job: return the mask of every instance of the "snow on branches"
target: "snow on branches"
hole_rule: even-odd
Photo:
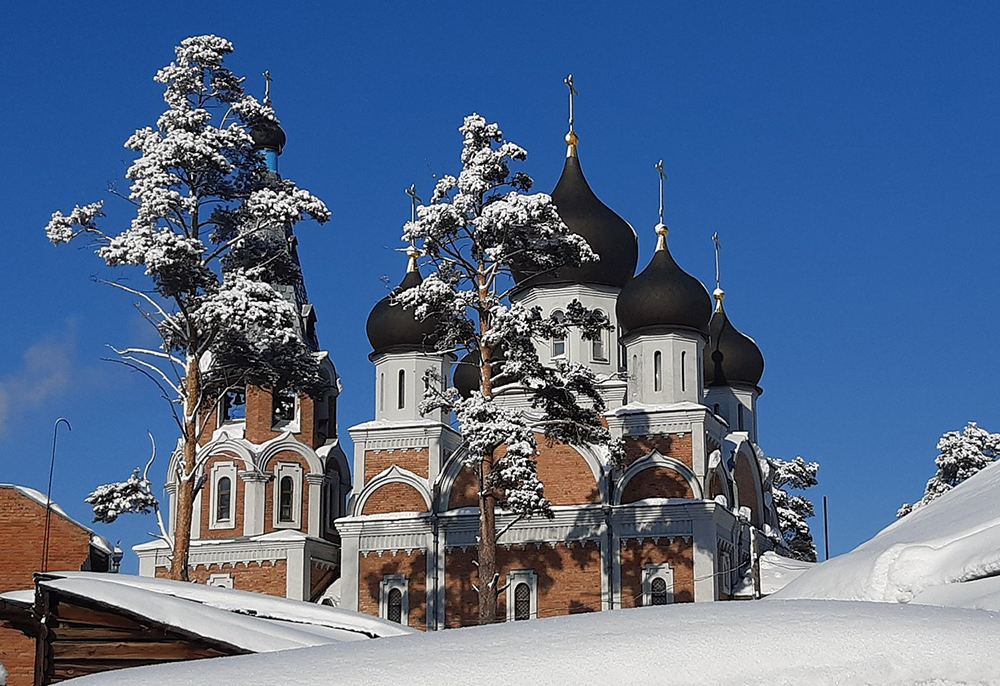
[[[122,514],[128,513],[143,514],[152,513],[159,504],[157,498],[152,494],[150,481],[141,475],[137,467],[131,476],[125,481],[98,486],[85,500],[93,509],[95,522],[112,523]]]
[[[771,493],[778,516],[780,529],[783,540],[793,558],[813,562],[817,561],[817,552],[807,519],[815,514],[813,503],[807,498],[801,495],[790,495],[788,490],[805,490],[818,484],[817,476],[819,464],[815,462],[805,462],[801,456],[791,461],[787,461],[772,457],[766,458],[771,468]]]
[[[938,471],[926,484],[924,496],[916,503],[906,503],[899,508],[896,517],[902,517],[936,499],[976,473],[996,461],[1000,455],[1000,434],[989,432],[981,428],[974,422],[969,422],[962,431],[949,431],[944,434],[937,444],[938,456],[934,459]]]
[[[178,540],[182,547],[177,564],[186,569],[186,532],[197,469],[196,446],[205,429],[214,401],[228,389],[253,384],[312,393],[322,386],[319,360],[302,337],[297,301],[290,294],[301,277],[290,243],[293,225],[307,217],[323,223],[331,216],[323,201],[269,170],[250,132],[258,124],[277,125],[274,110],[244,92],[243,81],[224,66],[224,58],[234,50],[230,41],[209,34],[185,39],[175,50],[176,60],[156,73],[155,82],[165,85],[164,99],[168,107],[153,127],[138,128],[124,145],[138,155],[125,174],[131,185],[127,197],[136,210],[129,227],[117,234],[105,234],[98,221],[106,209],[101,202],[77,207],[67,215],[56,211],[45,230],[50,241],[58,245],[87,234],[107,267],[139,267],[152,282],[150,291],[115,283],[109,284],[133,296],[143,316],[155,327],[163,342],[158,349],[124,348],[116,360],[153,380],[167,400],[182,435],[182,487],[178,492]],[[105,516],[116,517],[121,505],[143,506],[138,482],[132,479],[93,493]],[[131,493],[138,500],[124,501],[122,493]]]

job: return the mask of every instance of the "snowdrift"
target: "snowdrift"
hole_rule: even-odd
[[[1000,462],[988,467],[936,500],[897,521],[850,553],[831,559],[802,574],[773,595],[772,599],[814,598],[931,604],[982,609],[1000,610],[1000,533]]]
[[[124,670],[73,680],[74,686],[213,686],[228,682],[294,686],[360,685],[405,683],[409,686],[438,686],[442,684],[517,685],[613,684],[619,686],[646,684],[724,685],[789,684],[971,684],[1000,683],[1000,616],[986,612],[935,607],[825,601],[789,601],[689,604],[615,611],[405,636],[385,641],[370,641]]]

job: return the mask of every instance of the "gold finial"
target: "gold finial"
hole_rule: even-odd
[[[662,159],[653,167],[657,170],[659,178],[659,222],[655,228],[658,238],[656,250],[662,250],[666,249],[666,238],[669,232],[667,227],[664,222],[664,182],[667,178]]]
[[[721,311],[723,304],[725,293],[721,288],[720,267],[720,259],[721,247],[718,232],[715,232],[713,236],[713,242],[715,246],[716,285],[716,288],[713,293],[713,297],[716,301],[716,311]]]
[[[409,247],[404,249],[408,259],[407,273],[418,271],[417,259],[422,253],[416,246],[411,238]],[[416,223],[417,205],[422,201],[417,194],[415,183],[403,192],[411,199],[411,223]]]
[[[268,107],[273,106],[270,97],[270,91],[272,79],[269,70],[265,70],[263,74],[265,81],[265,91],[264,100],[263,104]]]
[[[580,94],[574,86],[573,75],[571,74],[563,81],[569,90],[569,130],[565,137],[567,145],[567,157],[575,157],[577,153],[576,147],[580,141],[574,129],[574,97]]]

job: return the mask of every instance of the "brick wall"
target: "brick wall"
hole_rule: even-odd
[[[650,540],[629,540],[622,543],[621,550],[621,567],[622,607],[627,608],[642,606],[642,586],[643,572],[646,565],[669,564],[673,569],[674,591],[674,602],[692,602],[694,597],[693,549],[692,542],[678,538],[669,543],[667,539],[660,539],[657,543]]]
[[[632,503],[647,498],[693,498],[693,492],[686,478],[673,469],[661,466],[655,466],[643,470],[631,478],[624,488],[621,499],[622,504]]]
[[[455,509],[467,507],[479,507],[477,479],[472,469],[466,468],[462,468],[457,477],[451,491],[449,498],[449,509]]]
[[[378,450],[365,452],[365,483],[369,482],[373,477],[394,465],[412,472],[425,479],[428,477],[428,449],[418,449],[416,450]]]
[[[396,482],[392,482],[378,488],[368,497],[361,514],[366,515],[396,512],[423,512],[427,510],[426,502],[423,496],[413,487],[407,484]]]
[[[533,543],[526,546],[514,546],[509,550],[502,546],[497,551],[498,570],[505,584],[508,571],[533,569],[537,578],[537,611],[540,618],[601,610],[601,561],[599,544],[595,541],[584,545],[559,543],[554,548],[545,543],[538,549]],[[451,628],[478,624],[478,596],[472,585],[477,581],[474,562],[477,552],[471,548],[466,550],[454,549],[446,552],[446,627]],[[498,615],[501,620],[506,618],[506,596],[502,593],[498,605]]]
[[[0,488],[0,580],[0,592],[33,588],[33,575],[40,567],[44,535],[46,507],[11,488]],[[90,554],[90,532],[53,511],[50,522],[49,570],[76,571],[81,569]],[[9,671],[8,686],[30,686],[33,682],[34,658],[34,640],[26,637],[14,629],[0,627],[0,660]]]
[[[380,588],[384,575],[402,575],[408,578],[408,600],[409,604],[408,625],[413,628],[424,630],[427,622],[426,559],[424,551],[398,551],[394,553],[359,555],[359,597],[358,608],[360,612],[376,616],[380,615]]]
[[[630,436],[625,438],[626,466],[636,460],[646,456],[656,449],[660,454],[676,459],[691,468],[693,464],[692,441],[690,433],[680,434],[652,435],[644,436]]]
[[[259,444],[278,436],[283,432],[272,429],[273,421],[272,395],[269,390],[257,387],[248,387],[246,395],[246,427],[245,436],[250,442]],[[313,399],[305,395],[299,394],[299,431],[294,433],[300,440],[314,448],[318,447],[315,415],[315,403]]]
[[[554,505],[568,505],[594,503],[599,502],[599,490],[592,471],[582,456],[572,447],[561,443],[547,445],[544,438],[539,435],[538,475],[544,486],[544,495]]]
[[[238,590],[249,591],[280,597],[286,597],[287,564],[285,560],[277,560],[273,564],[269,562],[245,564],[238,562],[235,566],[214,564],[207,567],[201,565],[193,569],[189,568],[189,577],[192,582],[205,584],[213,574],[230,574],[233,578],[233,588]],[[167,568],[161,567],[156,569],[156,578],[167,578],[168,574]]]

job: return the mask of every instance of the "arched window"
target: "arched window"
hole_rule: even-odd
[[[391,588],[388,593],[386,609],[386,619],[391,622],[402,623],[402,591],[398,588]]]
[[[715,403],[713,409],[713,411],[715,415],[719,415],[720,413],[720,405],[719,403]]]
[[[605,330],[601,330],[599,333],[597,338],[592,341],[592,359],[599,361],[607,361],[607,349],[605,337],[609,333]],[[596,310],[597,314],[604,316],[604,312],[600,310]]]
[[[681,388],[682,392],[686,391],[686,351],[682,351],[680,360],[681,366]]]
[[[660,351],[656,351],[653,358],[654,374],[654,391],[662,391],[662,356]]]
[[[244,390],[232,390],[225,393],[221,401],[220,424],[229,421],[244,421],[246,416],[246,399]]]
[[[224,476],[219,479],[216,486],[217,491],[216,496],[216,520],[220,522],[231,520],[231,508],[232,482],[230,478]]]
[[[275,389],[272,393],[272,424],[277,425],[286,422],[290,422],[295,420],[296,412],[296,400],[295,393],[289,389]]]
[[[406,371],[401,369],[398,373],[397,393],[398,395],[398,409],[403,409],[405,406],[405,387]]]
[[[528,620],[531,616],[531,589],[527,583],[521,582],[516,585],[514,593],[514,621]]]
[[[378,400],[379,411],[384,411],[385,407],[385,377],[384,373],[380,373],[379,377]]]
[[[738,431],[744,431],[744,409],[742,404],[738,404]]]
[[[294,522],[293,511],[294,480],[290,475],[282,476],[279,483],[279,522]]]
[[[655,577],[650,584],[650,606],[664,605],[668,604],[668,597],[666,580],[661,577]]]
[[[566,339],[564,334],[558,334],[552,338],[552,357],[566,357]],[[559,323],[566,321],[563,312],[557,310],[552,313],[552,319]]]

